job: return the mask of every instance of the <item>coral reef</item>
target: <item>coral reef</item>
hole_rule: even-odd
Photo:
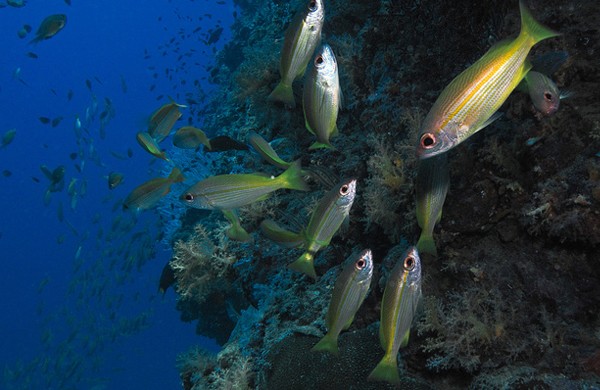
[[[219,54],[212,78],[220,84],[204,121],[206,132],[225,134],[244,142],[252,130],[267,139],[286,139],[274,148],[288,161],[299,159],[311,178],[312,192],[300,194],[286,191],[240,210],[241,223],[254,238],[246,245],[227,240],[223,215],[189,210],[180,218],[172,263],[177,278],[178,306],[185,321],[198,320],[197,332],[216,338],[225,348],[217,358],[196,353],[180,368],[185,388],[210,388],[238,383],[235,388],[275,389],[280,388],[387,388],[364,380],[382,355],[375,333],[384,282],[398,255],[419,236],[414,213],[415,140],[420,120],[447,83],[495,42],[519,31],[518,2],[462,0],[450,3],[430,0],[405,2],[340,1],[326,4],[325,39],[337,56],[345,105],[338,118],[339,135],[331,140],[335,150],[307,151],[312,139],[305,128],[301,106],[291,111],[265,100],[278,79],[278,56],[285,26],[304,2],[262,2],[239,0],[240,15],[233,27],[233,40]],[[515,91],[501,109],[504,116],[448,153],[451,181],[441,220],[434,231],[439,257],[422,256],[424,300],[407,348],[400,349],[400,360],[406,386],[421,388],[582,388],[600,385],[599,279],[600,223],[600,111],[597,104],[600,79],[598,26],[600,14],[594,1],[571,2],[527,0],[536,19],[563,34],[535,47],[532,54],[565,49],[571,57],[553,77],[559,88],[574,92],[551,118],[534,112],[529,96]],[[288,270],[286,266],[298,256],[298,250],[278,247],[261,236],[257,228],[262,219],[273,219],[298,231],[305,225],[316,200],[340,177],[357,177],[357,196],[348,227],[316,256],[317,282]],[[324,316],[340,263],[352,250],[373,249],[376,281],[348,331],[340,335],[340,359],[309,352],[325,331]],[[279,171],[250,152],[220,154],[209,167],[213,173],[261,171],[276,175]],[[298,99],[300,83],[294,89]]]

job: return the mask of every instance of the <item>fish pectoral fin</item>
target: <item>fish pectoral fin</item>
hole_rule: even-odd
[[[480,125],[479,125],[473,130],[473,134],[486,127],[492,123],[503,115],[503,113],[499,112],[495,112],[494,114]]]

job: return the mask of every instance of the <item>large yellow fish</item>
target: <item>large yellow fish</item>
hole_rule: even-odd
[[[532,67],[526,58],[531,48],[537,43],[558,34],[535,21],[524,5],[520,1],[521,23],[521,31],[517,38],[511,41],[503,41],[496,44],[480,59],[460,74],[443,90],[425,119],[421,128],[417,148],[418,158],[426,158],[446,152],[489,124],[498,117],[495,113]]]

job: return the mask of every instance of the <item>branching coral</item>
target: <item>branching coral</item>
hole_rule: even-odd
[[[213,355],[199,347],[195,347],[185,353],[181,354],[177,357],[177,366],[181,374],[183,382],[183,386],[185,390],[243,390],[250,389],[253,376],[252,367],[253,367],[251,358],[243,355],[237,344],[229,344],[217,355]]]
[[[412,194],[412,173],[415,165],[414,152],[411,140],[415,137],[420,125],[421,117],[420,112],[407,110],[402,117],[401,127],[398,131],[408,133],[409,137],[399,142],[391,143],[386,135],[373,133],[366,140],[372,151],[367,161],[368,177],[364,192],[365,217],[366,229],[370,230],[374,224],[381,226],[393,241],[397,242],[403,234],[406,235],[408,228],[415,221]],[[404,209],[404,214],[399,210]]]
[[[175,244],[173,257],[171,261],[171,265],[174,271],[177,284],[176,290],[182,299],[189,298],[201,303],[210,292],[215,283],[219,283],[218,279],[223,279],[229,268],[236,260],[229,248],[230,242],[223,231],[228,227],[224,226],[215,232],[210,232],[203,226],[199,224],[194,229],[194,234],[186,241],[179,240]]]

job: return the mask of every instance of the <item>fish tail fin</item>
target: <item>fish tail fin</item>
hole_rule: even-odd
[[[44,39],[41,37],[37,37],[33,39],[28,43],[31,44],[36,44]]]
[[[432,234],[429,234],[423,231],[422,231],[416,246],[419,252],[427,253],[433,255],[437,257],[437,250],[435,242]]]
[[[337,343],[338,337],[330,333],[327,333],[310,351],[328,352],[336,356],[339,356],[338,341]]]
[[[396,357],[386,354],[371,373],[368,378],[369,381],[385,381],[392,384],[396,384],[396,385],[400,383],[400,379],[397,366],[397,362]]]
[[[226,231],[226,234],[230,239],[241,242],[249,242],[251,241],[251,237],[249,233],[239,224],[232,224],[230,228]]]
[[[316,274],[313,262],[314,258],[314,254],[309,252],[305,252],[305,253],[292,263],[288,265],[289,268],[295,271],[303,273],[309,276],[314,279],[316,279]]]
[[[325,143],[317,141],[316,141],[311,145],[309,146],[309,150],[312,150],[324,148],[335,150],[335,148],[331,145],[329,143]]]
[[[174,167],[171,172],[169,176],[169,178],[173,183],[180,182],[184,181],[185,179],[181,171],[178,167]]]
[[[533,40],[533,45],[543,40],[560,35],[560,33],[558,33],[549,28],[546,27],[534,19],[529,10],[525,6],[522,0],[519,2],[521,17],[521,30],[520,34],[528,36]]]
[[[282,80],[275,88],[271,93],[268,98],[271,101],[279,101],[284,103],[286,107],[295,108],[295,99],[293,94],[292,85],[285,84]]]
[[[292,163],[288,169],[279,176],[283,183],[283,188],[291,189],[295,190],[306,191],[309,189],[306,183],[303,178],[303,172],[301,168],[300,161],[298,160]]]

